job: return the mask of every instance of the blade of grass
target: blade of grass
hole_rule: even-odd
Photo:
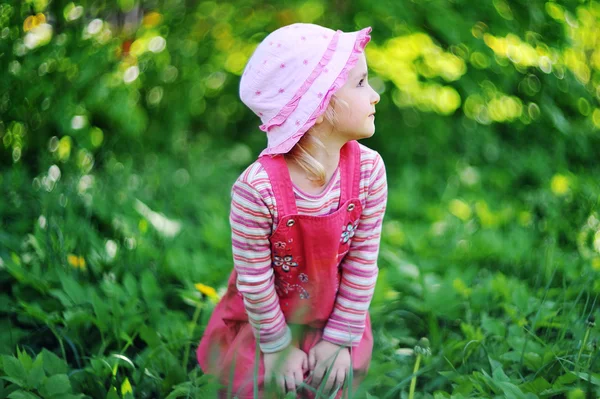
[[[337,349],[330,366],[328,368],[326,373],[324,377],[321,381],[317,394],[316,398],[320,398],[325,388],[326,383],[330,375],[333,368],[332,366],[340,352],[343,348],[341,347]]]
[[[260,328],[258,328],[258,333],[256,338],[255,351],[255,361],[253,375],[253,388],[254,398],[258,398],[258,374],[260,358]]]

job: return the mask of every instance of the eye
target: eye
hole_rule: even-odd
[[[363,87],[363,85],[365,81],[364,77],[363,79],[360,80],[358,85],[359,87]]]

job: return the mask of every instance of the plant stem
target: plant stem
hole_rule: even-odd
[[[197,324],[201,311],[202,307],[202,303],[197,303],[195,311],[192,320],[189,326],[188,333],[189,339],[190,337],[191,340],[194,329]],[[183,369],[186,370],[189,357],[190,348],[191,344],[189,342],[186,344],[186,348],[184,354],[182,366]]]
[[[589,334],[591,329],[589,326],[586,330],[586,332],[579,352],[578,355],[576,363],[576,371],[579,371],[579,363],[581,355],[587,343],[588,337],[589,339]]]
[[[48,324],[48,326],[51,331],[55,336],[59,343],[61,350],[62,356],[66,363],[67,359],[66,353],[62,339],[59,335],[58,333],[52,325]]]
[[[416,373],[418,372],[420,365],[421,358],[421,354],[418,354],[417,357],[413,371],[413,375],[411,381],[409,392],[409,399],[414,399],[414,393],[416,385],[417,376]]]
[[[593,357],[594,359],[595,349],[595,345],[593,345],[593,348],[591,353],[590,353],[586,367],[589,371],[591,364]]]

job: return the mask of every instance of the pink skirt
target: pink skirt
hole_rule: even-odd
[[[247,322],[224,322],[221,316],[224,303],[218,303],[197,349],[197,358],[203,372],[218,376],[222,384],[227,388],[231,384],[232,397],[236,396],[241,399],[253,398],[254,382],[254,373],[257,346],[251,325]],[[373,340],[369,315],[367,314],[365,331],[359,345],[351,349],[351,356],[354,377],[359,379],[365,375],[368,369],[372,354]],[[323,330],[304,326],[304,331],[298,339],[299,348],[306,353],[321,340]],[[257,379],[259,392],[263,393],[264,379],[264,367],[262,354],[259,349],[259,361]],[[220,395],[224,398],[228,388]],[[305,380],[309,376],[305,374]]]

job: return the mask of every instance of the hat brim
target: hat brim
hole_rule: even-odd
[[[274,126],[267,131],[268,145],[260,154],[260,156],[282,154],[289,152],[309,129],[313,127],[318,117],[326,111],[332,96],[347,82],[349,72],[354,68],[370,39],[371,26],[358,31],[354,32],[340,32],[336,45],[329,47],[323,57],[329,59],[318,76],[300,99],[298,104],[280,125]]]

